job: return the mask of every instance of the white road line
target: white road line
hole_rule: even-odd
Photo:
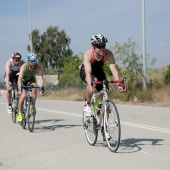
[[[129,122],[121,121],[121,124],[129,126],[132,126],[146,129],[158,131],[168,133],[170,133],[170,129],[169,129],[158,127],[146,125],[133,123]]]
[[[167,129],[159,127],[152,126],[140,124],[133,123],[129,122],[121,121],[121,124],[128,126],[141,128],[151,130],[158,131],[166,133],[170,133],[170,129]],[[38,110],[50,112],[60,114],[72,116],[78,117],[82,117],[82,115],[74,113],[59,111],[51,110],[47,109],[37,108]]]
[[[170,133],[170,129],[163,128],[159,127],[152,126],[140,124],[138,124],[130,122],[121,121],[121,124],[128,126],[140,128],[146,129],[150,130],[157,131],[165,133]],[[82,118],[82,115],[75,113],[65,112],[57,110],[53,110],[40,108],[37,108],[37,110],[48,112],[60,114],[71,116],[78,117]],[[0,104],[6,105],[6,103],[4,103],[0,102]]]

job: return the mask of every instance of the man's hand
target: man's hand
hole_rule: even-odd
[[[124,84],[120,85],[122,84],[118,84],[118,88],[121,93],[126,91],[126,88]]]
[[[22,93],[22,88],[18,88],[18,93],[21,97]]]
[[[44,87],[43,85],[40,89],[40,95],[43,96],[44,96]]]

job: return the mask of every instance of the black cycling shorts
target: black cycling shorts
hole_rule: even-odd
[[[94,72],[92,70],[92,73],[94,76],[95,77],[99,80],[97,81],[102,81],[106,79],[105,73],[104,73],[103,69],[99,69],[98,71]],[[85,80],[86,75],[85,72],[83,64],[80,68],[80,77],[86,84],[87,82]],[[98,86],[97,84],[95,88],[98,90],[96,91],[99,91],[103,89],[103,85],[102,84],[98,84]]]

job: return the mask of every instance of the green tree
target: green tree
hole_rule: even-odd
[[[164,82],[166,85],[170,85],[170,64],[169,66],[168,64],[167,69],[165,73]]]
[[[64,58],[72,55],[73,53],[69,46],[71,40],[66,34],[64,30],[59,31],[59,29],[60,28],[51,26],[41,35],[40,36],[39,30],[36,29],[32,31],[32,39],[33,49],[34,53],[38,55],[38,59],[40,64],[46,69],[47,68],[61,68],[63,65],[63,60]],[[29,52],[30,50],[30,46],[29,44],[27,48]]]
[[[131,41],[131,39],[128,39],[128,42],[122,45],[117,42],[116,43],[115,45],[112,49],[115,56],[116,62],[116,64],[122,69],[119,69],[119,73],[121,77],[126,77],[128,81],[128,89],[135,88],[133,87],[142,88],[143,72],[143,66],[142,59],[142,55],[140,55],[136,54],[136,49],[140,48],[139,47],[136,43]],[[149,65],[147,61],[147,70],[149,70]],[[154,60],[152,60],[152,65],[154,64]],[[146,60],[149,61],[149,59]],[[148,55],[147,56],[148,58]]]
[[[82,62],[82,59],[81,59],[76,55],[74,56],[65,57],[63,63],[64,64],[62,68],[61,67],[62,72],[59,77],[59,85],[63,87],[63,86],[67,86],[69,85],[73,86],[82,84],[82,82],[79,75],[80,72],[79,67]]]

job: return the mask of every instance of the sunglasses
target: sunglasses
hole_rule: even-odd
[[[36,61],[29,61],[29,63],[32,65],[34,65],[38,62]]]
[[[19,62],[21,60],[19,59],[12,59],[16,62]]]
[[[101,49],[101,48],[105,48],[106,46],[106,44],[102,45],[96,45],[96,48]]]

